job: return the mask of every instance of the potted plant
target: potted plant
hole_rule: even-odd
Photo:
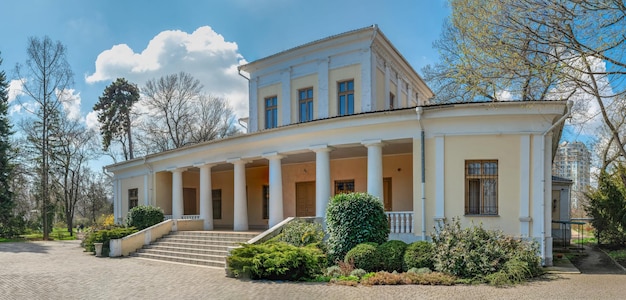
[[[102,257],[102,253],[103,243],[99,242],[101,243],[94,243],[95,252],[95,256],[98,257]]]

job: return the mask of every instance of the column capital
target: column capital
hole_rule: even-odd
[[[175,173],[176,172],[183,172],[187,170],[189,168],[185,167],[174,167],[166,169],[167,172]]]
[[[232,159],[227,159],[227,163],[230,163],[235,165],[240,164],[244,164],[244,165],[250,162],[251,161],[243,159],[241,158],[230,158]]]
[[[277,152],[268,152],[270,153],[266,153],[262,154],[262,157],[269,160],[277,159],[279,160],[285,157],[284,155],[281,155]]]
[[[328,146],[327,144],[323,144],[319,145],[313,145],[309,147],[310,150],[316,152],[329,152],[333,150],[333,148]]]
[[[381,139],[372,139],[370,140],[364,140],[360,143],[366,147],[378,146],[381,147],[385,145],[382,141]]]
[[[201,167],[207,167],[211,168],[212,166],[216,165],[215,163],[203,162],[197,162],[199,163],[195,163],[194,162],[193,167],[203,168]]]

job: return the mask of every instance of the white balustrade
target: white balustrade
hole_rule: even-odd
[[[390,233],[414,233],[413,224],[413,211],[389,211],[385,212],[389,221],[390,229]]]
[[[200,219],[200,215],[184,215],[180,217],[182,218],[180,219],[191,220],[195,220]],[[164,220],[168,220],[172,219],[172,215],[164,215]]]

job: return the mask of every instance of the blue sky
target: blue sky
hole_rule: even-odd
[[[401,0],[385,1],[361,0],[335,1],[321,0],[311,1],[289,0],[169,1],[138,1],[118,0],[96,1],[74,0],[55,1],[43,0],[16,0],[3,3],[0,15],[0,55],[4,61],[1,67],[10,80],[15,79],[14,68],[16,63],[25,63],[27,40],[30,36],[42,37],[46,35],[61,42],[67,47],[69,62],[75,75],[70,108],[75,118],[80,118],[90,126],[97,126],[91,109],[106,86],[119,77],[124,77],[141,86],[150,79],[181,71],[190,73],[203,83],[207,92],[228,98],[240,118],[246,116],[247,82],[236,74],[236,66],[245,61],[249,62],[311,41],[376,23],[417,71],[426,64],[437,62],[437,53],[432,48],[433,41],[438,38],[442,24],[450,12],[444,0],[428,1]],[[25,114],[18,101],[13,101],[12,117],[16,119]],[[13,99],[20,86],[13,85]]]
[[[201,81],[208,93],[228,98],[239,117],[247,116],[247,82],[236,74],[236,66],[243,62],[249,62],[311,41],[347,31],[376,24],[418,72],[425,65],[437,62],[438,55],[431,45],[439,36],[443,22],[450,12],[445,0],[416,1],[412,0],[342,0],[254,0],[202,1],[182,0],[178,1],[80,0],[11,0],[2,4],[0,12],[0,54],[4,61],[2,68],[10,79],[16,79],[13,71],[16,63],[25,63],[27,40],[30,36],[42,37],[46,35],[52,39],[61,41],[67,48],[69,62],[75,74],[70,107],[73,116],[82,119],[89,127],[97,126],[92,108],[106,86],[119,77],[123,77],[142,86],[147,80],[182,71],[190,73]],[[19,109],[19,101],[13,101],[12,117],[16,119],[28,114]],[[580,138],[580,132],[567,128],[564,133],[571,141]],[[13,97],[19,87],[13,86]],[[103,161],[96,165],[111,163]]]

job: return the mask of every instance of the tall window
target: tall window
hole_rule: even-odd
[[[266,129],[275,128],[277,127],[277,96],[273,96],[271,97],[265,98],[265,127]]]
[[[340,116],[354,114],[354,80],[349,80],[347,81],[343,81],[338,83],[338,101],[339,107],[338,111]]]
[[[307,89],[302,89],[298,91],[299,107],[299,122],[305,122],[313,120],[313,88],[305,88]]]
[[[466,193],[465,200],[465,215],[497,215],[498,213],[498,161],[496,160],[469,160],[465,162],[465,189]]]
[[[129,210],[137,206],[138,206],[138,189],[136,188],[132,189],[129,189],[128,192],[128,198]]]
[[[222,217],[222,206],[221,193],[221,189],[215,189],[217,190],[212,190],[212,197],[213,215],[213,219],[221,219]]]
[[[270,195],[269,192],[269,187],[268,185],[264,185],[263,188],[263,201],[262,206],[263,204],[262,211],[262,215],[263,219],[269,219],[269,199]]]
[[[394,109],[395,95],[392,93],[390,93],[389,98],[389,109]]]
[[[354,186],[354,180],[338,180],[336,181],[335,182],[335,194],[350,193],[355,191]]]

